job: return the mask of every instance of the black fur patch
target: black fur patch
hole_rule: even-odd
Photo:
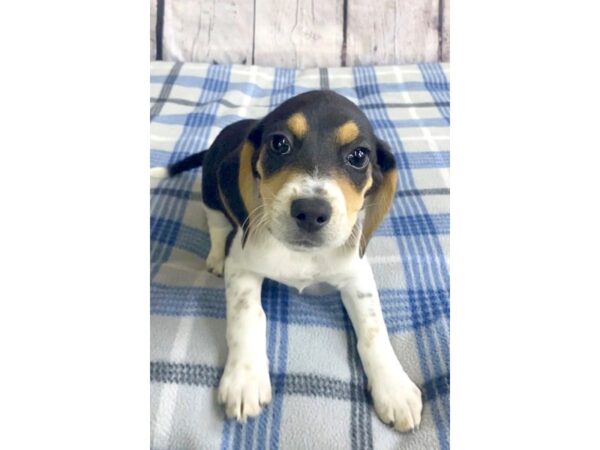
[[[228,154],[220,163],[217,170],[217,184],[223,211],[234,225],[241,225],[245,222],[248,215],[240,192],[238,178],[239,178],[240,158],[240,149]]]
[[[207,150],[191,155],[175,163],[168,167],[169,176],[174,176],[185,171],[191,170],[198,167],[202,166],[205,157],[207,153]]]
[[[388,144],[377,138],[376,149],[376,164],[373,165],[372,175],[373,183],[366,195],[368,195],[377,190],[380,186],[383,174],[391,170],[395,170],[396,166],[396,162],[392,152]]]
[[[235,237],[237,231],[236,227],[229,232],[229,233],[226,239],[225,246],[225,256],[226,258],[229,254],[229,253],[233,240]]]

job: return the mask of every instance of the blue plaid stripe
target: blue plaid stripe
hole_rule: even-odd
[[[350,379],[351,390],[350,395],[351,407],[350,422],[351,444],[352,450],[373,448],[372,425],[370,420],[368,407],[369,405],[366,394],[367,381],[359,363],[359,358],[357,354],[357,340],[349,318],[346,313],[344,316],[344,327],[348,338],[347,343],[348,361],[351,373],[351,381]]]
[[[431,325],[441,318],[448,317],[449,313],[447,298],[449,292],[441,290],[380,289],[380,299],[388,331],[392,334],[414,330]],[[199,287],[175,287],[154,283],[152,287],[151,313],[155,315],[172,316],[201,316],[225,319],[225,308],[222,289]],[[285,296],[288,300],[288,313],[284,316],[266,313],[268,320],[305,326],[315,326],[342,329],[346,327],[346,316],[338,293],[316,296],[286,291]],[[409,307],[411,298],[420,305],[419,311],[414,311]]]
[[[444,168],[449,167],[450,160],[449,159],[449,151],[439,151],[433,152],[424,152],[406,153],[404,158],[398,162],[399,169],[438,168]]]
[[[450,101],[449,94],[449,85],[445,75],[439,64],[420,64],[419,67],[425,81],[425,86],[437,104],[439,110],[448,125],[450,122],[450,114],[449,105]]]
[[[427,127],[444,127],[448,125],[448,121],[443,118],[426,118],[422,119],[409,119],[390,121],[372,120],[372,123],[375,128],[404,128]],[[206,113],[199,113],[197,114],[175,114],[158,116],[153,121],[164,124],[194,126],[201,127],[203,122],[207,119],[212,119],[213,115]],[[245,118],[237,115],[227,115],[221,117],[216,120],[215,125],[222,128],[230,124]]]
[[[177,78],[183,64],[178,62],[173,65],[171,70],[165,78],[162,83],[163,83],[158,99],[154,105],[152,105],[150,112],[150,121],[154,120],[161,110],[164,105],[164,103],[168,98],[171,90],[177,81]]]
[[[380,290],[382,308],[389,332],[402,340],[407,334],[414,337],[420,374],[429,422],[415,436],[426,432],[437,437],[437,448],[448,449],[449,399],[449,279],[444,250],[449,232],[449,215],[446,207],[449,190],[445,184],[420,186],[419,181],[427,171],[447,170],[449,166],[449,147],[443,131],[449,126],[449,86],[443,67],[435,63],[406,67],[407,81],[389,82],[394,67],[361,67],[331,71],[323,69],[311,75],[306,71],[258,68],[260,77],[250,76],[249,68],[185,64],[177,67],[163,63],[152,73],[151,82],[162,86],[151,113],[154,135],[166,127],[182,130],[172,144],[159,140],[152,141],[151,166],[162,166],[207,147],[209,138],[229,123],[247,117],[246,106],[254,107],[254,114],[263,115],[289,97],[308,90],[305,76],[317,76],[322,86],[327,86],[357,103],[368,116],[378,135],[390,144],[398,162],[399,186],[392,210],[373,238],[373,249],[377,249],[377,242],[385,242],[386,254],[369,253],[376,275],[389,277]],[[275,282],[266,281],[263,286],[262,302],[268,319],[267,334],[273,401],[263,414],[243,425],[225,419],[217,436],[197,423],[192,430],[174,416],[169,442],[180,442],[175,437],[203,433],[207,436],[196,441],[201,448],[250,449],[279,448],[290,440],[289,417],[298,413],[292,399],[300,395],[314,400],[316,415],[327,396],[347,402],[349,415],[335,418],[348,440],[345,448],[383,448],[373,430],[374,415],[366,387],[366,379],[357,355],[355,338],[338,293],[323,295],[302,295]],[[221,285],[188,285],[190,269],[180,281],[175,282],[183,253],[202,262],[207,256],[211,242],[204,226],[185,211],[198,211],[200,196],[193,188],[197,174],[189,173],[165,182],[152,190],[151,245],[151,314],[156,318],[224,320],[225,314],[224,291]],[[288,369],[293,350],[305,343],[292,340],[291,325],[294,330],[305,329],[346,335],[349,379],[291,373]],[[186,384],[214,389],[221,369],[216,361],[207,366],[153,359],[152,382]],[[207,382],[189,380],[188,369],[194,373],[211,374]],[[424,130],[435,130],[436,147],[431,147]],[[160,336],[166,332],[153,326],[152,335]],[[405,100],[418,94],[418,106]],[[409,118],[405,113],[411,106],[417,112]],[[310,383],[310,388],[299,386],[300,379]],[[318,443],[323,436],[308,437]],[[435,213],[428,210],[430,204],[435,206]],[[187,89],[178,91],[173,86],[182,86]],[[395,436],[399,443],[407,437]],[[173,370],[180,375],[169,375]]]
[[[445,263],[444,255],[440,245],[436,240],[435,234],[407,235],[397,230],[397,241],[401,255],[418,254],[422,256],[419,262],[412,258],[402,258],[408,285],[412,292],[425,289],[437,289],[448,292],[449,286],[449,277]],[[403,145],[385,109],[366,109],[365,112],[375,125],[376,131],[391,145],[397,159],[401,161],[399,169],[399,186],[401,190],[417,189],[410,170],[404,168],[409,167]],[[436,373],[449,373],[449,362],[447,352],[442,349],[443,356],[433,350],[431,346],[438,339],[434,332],[420,328],[415,330],[420,354],[421,367],[426,379],[433,378]],[[359,99],[359,106],[364,102],[372,102],[383,103],[375,70],[371,67],[356,67],[354,71],[357,94]],[[402,217],[418,215],[426,218],[425,222],[431,229],[435,229],[428,217],[427,209],[420,198],[408,196],[397,198],[392,208],[392,217]],[[436,423],[440,447],[444,449],[449,446],[448,433],[449,405],[432,402],[431,406]],[[409,295],[409,301],[414,317],[418,316],[422,306],[414,296]],[[386,122],[389,126],[377,127],[377,125]],[[433,368],[429,366],[428,362],[433,362]]]
[[[243,93],[255,99],[268,98],[275,98],[282,92],[277,92],[275,87],[271,89],[262,87],[257,84],[248,82],[230,82],[228,91],[235,91]],[[427,82],[408,82],[404,83],[379,83],[380,92],[396,92],[407,91],[416,92],[428,90]],[[179,75],[172,84],[177,86],[190,87],[195,87],[202,85],[207,81],[205,77],[189,75]],[[355,88],[351,87],[333,87],[331,89],[341,94],[352,98],[356,93],[356,89],[362,89],[362,85]],[[168,82],[168,76],[162,75],[151,76],[151,83],[163,83]],[[311,90],[310,88],[299,86],[294,86],[295,95]],[[285,70],[289,71],[294,69],[275,69],[280,71]],[[432,89],[441,89],[435,84]]]

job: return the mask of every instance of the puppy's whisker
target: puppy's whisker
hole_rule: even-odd
[[[264,227],[269,220],[268,215],[263,211],[261,211],[255,215],[255,220],[250,230],[249,238],[257,237],[259,233]]]
[[[251,224],[253,217],[258,213],[260,209],[265,207],[265,205],[263,204],[261,204],[256,207],[249,213],[247,217],[242,224],[242,228],[246,228],[244,227],[248,224]]]
[[[257,232],[265,227],[269,222],[269,217],[267,214],[263,214],[260,221],[259,222],[257,228]]]
[[[252,230],[254,227],[254,222],[256,222],[260,216],[265,206],[264,204],[260,204],[254,208],[248,215],[240,227],[243,231],[244,242],[253,235]]]

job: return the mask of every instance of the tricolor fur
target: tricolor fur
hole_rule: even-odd
[[[339,289],[358,338],[358,350],[368,378],[376,412],[382,420],[401,431],[416,428],[420,422],[422,405],[420,391],[408,377],[395,356],[387,334],[372,271],[364,255],[368,242],[390,208],[396,191],[397,173],[394,158],[387,144],[376,137],[366,117],[352,102],[331,91],[312,91],[289,99],[261,120],[242,120],[224,128],[209,149],[186,158],[166,169],[153,169],[153,173],[173,175],[203,165],[202,196],[207,211],[211,248],[207,261],[208,270],[218,275],[224,274],[226,287],[228,357],[219,390],[219,400],[224,403],[227,415],[243,420],[247,417],[257,415],[271,397],[266,350],[266,318],[261,306],[260,295],[263,278],[270,278],[302,290],[315,283],[326,282]]]

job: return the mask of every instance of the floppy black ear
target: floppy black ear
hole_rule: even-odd
[[[360,258],[364,255],[367,245],[373,234],[382,221],[392,205],[395,196],[397,183],[397,172],[395,159],[388,144],[377,138],[376,157],[372,167],[373,184],[367,194],[365,202],[368,205],[365,210],[365,218],[363,224],[362,235],[359,247]]]
[[[254,150],[252,155],[251,162],[252,172],[255,178],[260,178],[256,168],[259,156],[259,152],[260,146],[262,142],[263,130],[263,122],[261,119],[254,127],[250,132],[247,139],[252,145]]]
[[[263,122],[261,119],[250,131],[247,138],[253,145],[257,150],[260,145],[262,140],[263,128]]]
[[[227,155],[220,164],[217,170],[217,181],[219,194],[228,216],[231,221],[243,230],[243,234],[242,245],[244,245],[248,236],[251,224],[249,218],[249,214],[258,206],[257,199],[257,192],[255,172],[252,161],[255,153],[255,148],[251,141],[247,139],[234,151]]]

